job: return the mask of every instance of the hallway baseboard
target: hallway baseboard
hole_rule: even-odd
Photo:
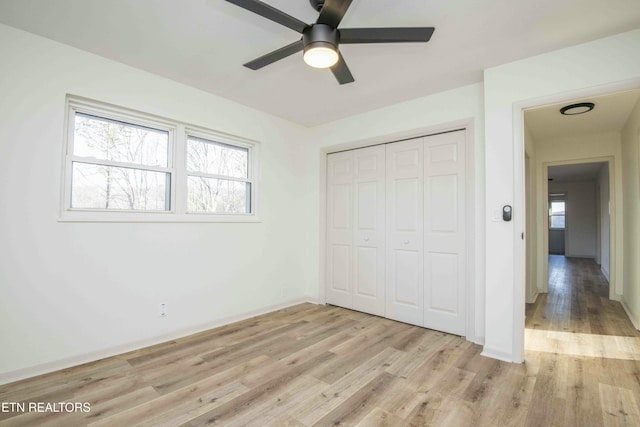
[[[631,310],[627,305],[624,300],[621,300],[621,303],[624,310],[634,326],[637,330],[640,330],[640,318],[631,311]]]

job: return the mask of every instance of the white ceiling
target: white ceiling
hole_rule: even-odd
[[[566,182],[597,181],[600,170],[608,164],[604,162],[598,162],[594,163],[590,163],[572,164],[548,167],[548,178],[551,179],[553,183]]]
[[[525,111],[525,123],[535,141],[541,141],[547,139],[562,138],[576,135],[600,133],[612,131],[621,131],[631,112],[640,98],[640,89],[628,90],[597,97],[583,98],[563,102]],[[588,113],[576,115],[562,115],[559,111],[562,107],[579,102],[591,102],[595,104],[594,109]]]
[[[486,68],[640,27],[640,5],[638,0],[397,0],[354,0],[340,27],[435,26],[436,30],[430,42],[425,44],[345,45],[340,48],[355,78],[355,83],[339,86],[329,71],[312,69],[302,62],[300,53],[256,71],[241,67],[244,63],[300,38],[297,33],[222,0],[0,0],[0,22],[56,40],[163,76],[307,126],[314,125],[482,80],[482,71]],[[270,4],[306,22],[314,22],[317,16],[307,0],[264,0]]]

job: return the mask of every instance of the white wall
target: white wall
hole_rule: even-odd
[[[595,181],[580,182],[550,182],[548,188],[549,193],[561,193],[565,194],[566,207],[566,228],[565,226],[566,239],[565,256],[571,257],[596,258],[596,185]]]
[[[598,207],[598,231],[599,235],[595,237],[600,241],[597,249],[598,253],[596,255],[597,261],[601,266],[601,270],[606,278],[610,281],[610,213],[609,209],[610,199],[610,190],[609,169],[606,163],[601,169],[598,178],[597,187],[598,189],[597,194],[599,198]],[[624,206],[623,208],[623,216],[624,214]]]
[[[485,94],[486,188],[486,234],[491,236],[486,245],[486,342],[483,354],[505,360],[520,362],[524,357],[524,246],[519,237],[523,229],[523,147],[522,108],[547,104],[557,101],[573,99],[578,95],[610,92],[615,88],[636,86],[640,79],[640,29],[629,32],[533,57],[485,70],[484,77]],[[512,222],[492,221],[492,213],[506,204],[514,205],[514,218]]]
[[[303,189],[298,178],[306,174],[306,166],[299,161],[308,130],[282,120],[177,83],[0,24],[0,194],[2,198],[0,220],[0,383],[114,353],[214,325],[228,319],[288,304],[309,295],[309,278],[302,268],[308,245],[296,237],[304,233],[305,223],[298,213]],[[262,176],[259,182],[262,221],[258,223],[58,223],[65,98],[67,92],[261,141]],[[157,303],[168,302],[168,317],[157,317]]]
[[[636,105],[622,131],[622,166],[624,177],[624,273],[625,280],[622,303],[637,329],[640,329],[640,152],[640,100]]]
[[[323,160],[325,153],[335,147],[350,147],[375,143],[388,142],[409,137],[458,128],[465,125],[472,125],[470,132],[473,139],[473,152],[469,153],[474,159],[474,176],[469,177],[474,190],[472,219],[475,223],[475,258],[473,270],[469,272],[475,282],[472,292],[474,316],[471,320],[475,330],[475,336],[471,332],[469,339],[482,343],[484,338],[484,230],[482,225],[484,221],[484,168],[483,164],[484,152],[483,106],[482,84],[476,84],[444,92],[347,118],[314,128],[312,138],[314,149],[305,163],[308,171],[307,190],[312,201],[305,215],[312,219],[313,224],[319,224],[304,236],[314,243],[312,247],[320,248],[324,238],[320,212],[323,203],[320,188],[324,181]],[[316,275],[316,294],[322,299],[322,275],[324,266],[323,253],[314,252],[315,264],[309,262],[309,268],[313,268]]]

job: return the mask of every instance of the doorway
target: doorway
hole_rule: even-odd
[[[527,226],[534,225],[524,246],[526,271],[536,272],[535,291],[526,293],[525,349],[531,350],[531,346],[544,349],[548,331],[591,334],[594,337],[557,334],[558,341],[553,343],[556,349],[572,340],[598,337],[597,329],[602,329],[603,314],[606,310],[620,314],[620,318],[628,319],[618,302],[622,295],[621,283],[616,280],[622,273],[622,199],[622,175],[618,148],[620,128],[628,115],[628,110],[638,103],[640,91],[635,90],[591,98],[583,101],[594,103],[600,110],[601,116],[565,117],[559,112],[564,106],[578,101],[574,100],[524,111],[524,175],[525,195],[533,194],[532,201],[526,200]],[[609,118],[620,115],[619,123],[608,122],[604,116],[605,110]],[[586,348],[573,348],[570,352],[585,351]],[[624,323],[618,319],[612,323]]]
[[[549,255],[559,255],[564,256],[566,244],[565,240],[566,238],[565,228],[566,224],[566,195],[563,193],[552,193],[550,192],[548,200],[549,208],[549,226],[548,231],[549,251],[548,249]]]
[[[545,163],[543,166],[546,177],[546,185],[543,189],[542,196],[545,200],[544,213],[538,212],[538,216],[543,215],[541,223],[544,235],[541,258],[542,276],[539,282],[541,293],[548,293],[552,272],[550,268],[550,256],[561,256],[592,260],[604,276],[608,285],[612,281],[611,270],[612,260],[616,259],[615,247],[612,243],[612,236],[615,236],[615,207],[613,179],[614,171],[612,158],[575,160],[568,163],[560,162]],[[611,285],[608,295],[610,299],[615,299],[615,288]],[[536,263],[534,257],[527,257],[526,262]]]

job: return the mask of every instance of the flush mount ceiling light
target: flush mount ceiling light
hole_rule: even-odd
[[[339,58],[337,53],[334,48],[323,46],[310,46],[304,53],[303,57],[306,64],[312,67],[317,68],[328,68],[336,64]]]
[[[594,109],[594,103],[588,102],[582,102],[584,103],[579,103],[568,105],[560,109],[560,113],[564,115],[576,115],[586,113]]]
[[[331,67],[337,63],[339,59],[339,55],[337,51],[338,37],[337,30],[327,25],[321,24],[317,24],[307,28],[303,32],[302,39],[304,50],[303,58],[306,64],[312,67],[319,68],[327,68]]]

